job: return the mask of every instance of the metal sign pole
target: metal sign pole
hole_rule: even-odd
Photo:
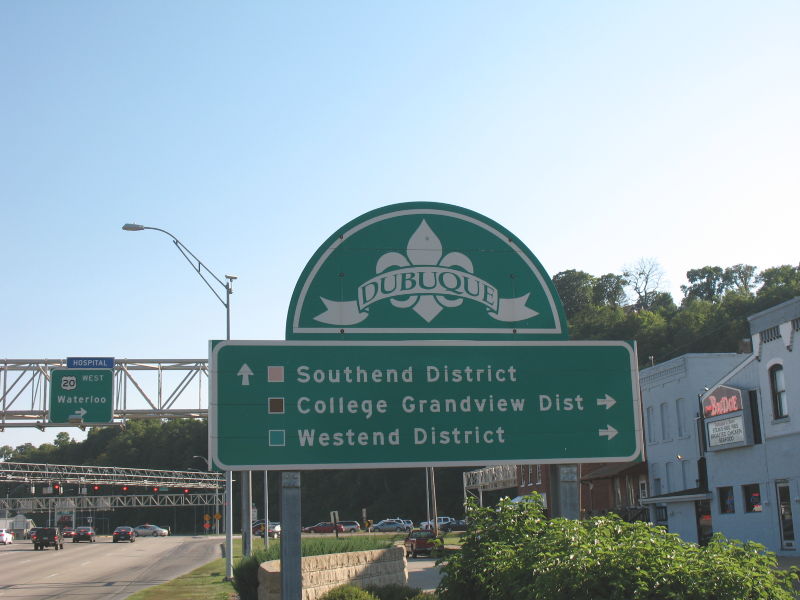
[[[280,512],[282,529],[280,549],[281,571],[281,600],[301,600],[302,594],[301,549],[301,508],[300,471],[282,472],[280,502]]]

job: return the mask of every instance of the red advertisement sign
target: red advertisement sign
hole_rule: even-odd
[[[703,401],[703,413],[705,418],[723,415],[743,410],[741,390],[725,386],[717,386]]]

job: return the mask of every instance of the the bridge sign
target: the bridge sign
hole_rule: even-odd
[[[51,368],[49,415],[49,423],[95,424],[108,423],[113,420],[113,370],[109,369],[65,368]]]
[[[637,459],[642,448],[635,349],[626,342],[498,341],[394,341],[237,341],[216,343],[211,352],[210,438],[212,459],[226,469],[284,469],[357,468],[622,461]]]

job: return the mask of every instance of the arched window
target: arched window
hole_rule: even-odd
[[[769,372],[771,390],[773,407],[773,418],[777,419],[788,417],[787,397],[784,376],[783,365],[777,364],[770,367]]]

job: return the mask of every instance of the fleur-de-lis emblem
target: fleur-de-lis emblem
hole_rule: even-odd
[[[501,298],[499,290],[489,282],[475,275],[472,261],[460,252],[443,253],[442,242],[423,219],[408,241],[405,254],[393,251],[381,255],[376,262],[376,275],[358,286],[355,300],[335,301],[320,296],[326,310],[314,317],[316,321],[338,325],[355,325],[367,319],[371,305],[387,300],[397,309],[412,309],[429,324],[446,308],[457,308],[467,299],[485,306],[489,318],[504,322],[517,322],[538,315],[536,311],[526,306],[530,292],[515,298]]]
[[[395,268],[404,268],[414,266],[436,266],[448,268],[459,268],[468,273],[473,273],[473,265],[471,260],[465,255],[459,252],[450,252],[443,256],[442,243],[424,219],[407,243],[406,256],[398,252],[388,252],[379,258],[376,265],[376,273],[380,274]],[[390,302],[394,307],[404,309],[411,308],[427,322],[431,322],[444,308],[451,308],[460,306],[463,302],[463,298],[438,295],[410,295],[404,298],[391,298]]]

